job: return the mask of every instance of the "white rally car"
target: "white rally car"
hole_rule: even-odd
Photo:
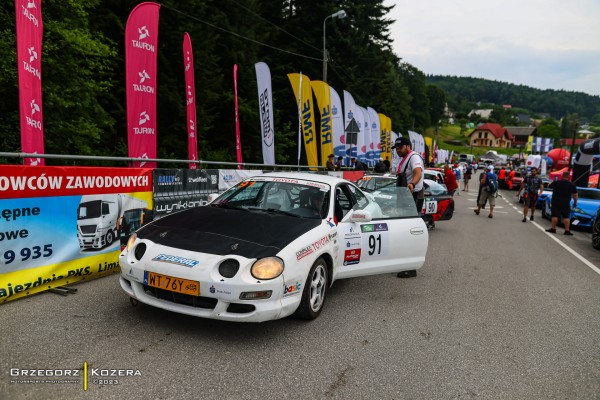
[[[389,192],[381,205],[369,194],[365,194],[351,182],[330,176],[304,173],[269,173],[247,179],[222,194],[208,205],[175,213],[145,225],[132,236],[119,258],[121,268],[120,285],[134,304],[138,301],[155,307],[194,316],[233,321],[259,322],[281,318],[294,314],[305,319],[315,319],[322,310],[328,288],[337,279],[418,269],[424,264],[428,245],[428,233],[423,219],[418,216],[412,196],[406,188],[397,188],[397,192]]]

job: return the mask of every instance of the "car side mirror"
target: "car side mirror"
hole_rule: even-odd
[[[364,210],[354,210],[351,215],[350,217],[350,221],[353,222],[369,222],[373,219],[372,218],[371,212]]]

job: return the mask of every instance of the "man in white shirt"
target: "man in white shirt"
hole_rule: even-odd
[[[396,140],[392,149],[395,149],[397,154],[401,158],[396,172],[397,176],[397,185],[406,187],[411,191],[416,204],[417,212],[420,214],[422,210],[424,199],[423,181],[424,177],[424,163],[420,154],[412,150],[412,144],[409,138],[405,137],[401,137]],[[416,270],[410,270],[397,273],[399,278],[405,278],[416,277]]]

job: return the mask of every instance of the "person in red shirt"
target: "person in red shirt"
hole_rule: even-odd
[[[503,167],[502,166],[498,174],[498,181],[501,188],[505,188],[506,186],[506,178],[507,176],[506,169]]]
[[[513,179],[515,174],[515,170],[514,169],[510,171],[508,175],[508,179],[507,184],[510,190],[512,190],[513,186]]]
[[[457,181],[455,173],[452,170],[448,165],[444,165],[444,172],[445,174],[444,181],[446,185],[448,191],[451,196],[455,196],[454,195],[458,188],[459,187]]]

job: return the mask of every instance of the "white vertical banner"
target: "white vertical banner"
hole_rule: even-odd
[[[332,112],[331,110],[333,142],[335,162],[339,156],[343,157],[346,155],[345,136],[344,114],[340,97],[334,89],[330,87],[330,97]]]
[[[255,63],[255,70],[256,70],[258,94],[261,128],[263,163],[267,165],[275,165],[274,146],[273,109],[272,97],[271,76],[269,68],[267,64],[263,62]]]
[[[373,162],[373,156],[370,152],[371,135],[370,132],[370,117],[366,107],[358,106],[362,113],[363,119],[361,127],[362,145],[360,148],[360,152],[363,158],[361,160],[371,167]]]
[[[344,102],[344,132],[353,118],[358,123],[355,117],[359,114],[363,115],[358,109],[352,95],[348,92],[344,90],[343,92]],[[350,166],[350,157],[356,157],[357,155],[356,146],[353,144],[346,143],[346,153],[344,165]]]
[[[378,115],[377,111],[370,107],[366,107],[370,117],[371,146],[371,151],[373,151],[373,157],[376,164],[381,156],[381,129]]]

